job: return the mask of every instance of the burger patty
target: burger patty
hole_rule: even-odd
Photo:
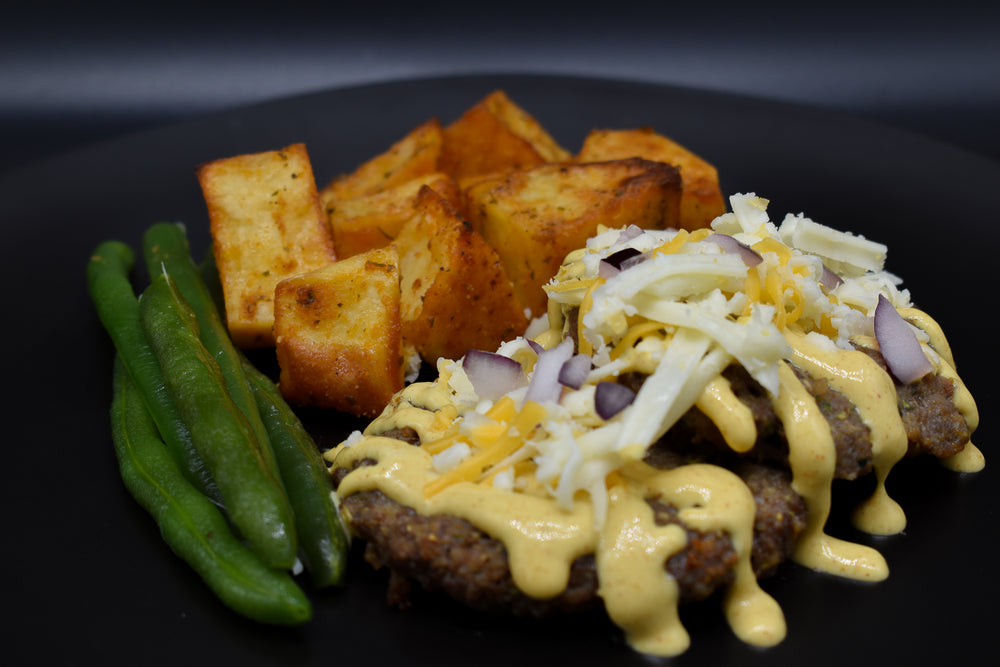
[[[953,456],[962,450],[971,437],[969,426],[953,401],[955,386],[953,380],[931,373],[914,382],[904,385],[896,383],[898,407],[908,439],[908,456],[928,454],[941,458]],[[886,366],[884,359],[877,350],[859,347],[885,370]]]
[[[412,586],[443,593],[473,608],[535,616],[587,609],[599,603],[596,567],[592,554],[573,561],[567,588],[555,598],[540,600],[525,595],[514,584],[503,544],[463,519],[447,515],[424,516],[375,490],[342,498],[342,506],[353,533],[366,542],[365,558],[372,566],[390,570],[389,604],[408,607]],[[790,556],[796,540],[806,526],[807,510],[804,500],[793,490],[787,465],[788,444],[767,392],[742,368],[734,364],[723,373],[738,398],[752,410],[759,440],[749,452],[737,454],[726,445],[717,427],[694,407],[661,439],[648,450],[645,462],[664,470],[696,461],[724,466],[741,477],[753,493],[756,509],[751,563],[758,577],[769,575]],[[932,374],[915,383],[897,387],[898,404],[909,441],[909,454],[929,453],[940,457],[956,454],[969,439],[969,429],[952,400],[955,385],[948,379]],[[731,581],[737,556],[728,534],[695,531],[681,522],[677,509],[657,498],[647,498],[659,526],[674,523],[683,526],[688,537],[686,546],[663,564],[677,582],[682,603],[704,599]],[[852,480],[871,471],[872,449],[869,431],[848,399],[825,382],[795,370],[830,425],[837,454],[835,477]],[[419,446],[419,437],[412,428],[399,428],[379,434]],[[634,374],[620,377],[619,381],[638,391],[645,376]],[[334,470],[335,485],[350,471]],[[883,365],[878,351],[863,350]]]
[[[341,500],[352,533],[366,542],[365,559],[376,569],[386,568],[390,573],[388,603],[404,608],[410,605],[412,584],[428,591],[439,591],[475,609],[535,617],[589,609],[599,603],[597,573],[593,555],[584,555],[572,563],[568,585],[562,593],[551,599],[534,599],[521,592],[513,582],[504,545],[463,519],[443,514],[425,516],[377,491],[356,493]],[[796,537],[806,525],[806,503],[791,489],[790,474],[758,464],[744,463],[738,471],[753,493],[757,507],[751,563],[759,577],[771,573],[790,553]],[[732,580],[737,555],[729,537],[721,532],[702,532],[683,525],[676,508],[656,498],[648,498],[657,525],[678,524],[686,530],[687,542],[683,549],[666,560],[664,567],[677,583],[682,603],[706,598]],[[337,484],[348,471],[339,469],[334,476]],[[413,441],[412,433],[400,433],[408,441]],[[665,459],[659,459],[658,465],[672,465]]]

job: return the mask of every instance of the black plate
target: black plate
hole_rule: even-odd
[[[4,464],[6,610],[7,654],[14,664],[185,663],[353,665],[364,659],[422,664],[644,664],[602,614],[539,622],[502,619],[467,612],[444,602],[424,601],[410,613],[391,612],[383,605],[384,579],[355,559],[346,589],[312,594],[316,619],[305,628],[279,629],[253,625],[226,610],[161,540],[155,526],[121,486],[109,438],[111,348],[86,295],[83,271],[89,253],[100,240],[114,236],[137,246],[147,225],[161,219],[187,222],[196,254],[207,249],[207,218],[193,168],[205,160],[306,142],[318,180],[324,181],[384,149],[431,115],[447,122],[493,89],[502,88],[543,123],[564,146],[574,151],[590,128],[651,126],[696,150],[718,166],[726,193],[753,191],[770,199],[773,220],[792,212],[890,244],[888,268],[904,277],[918,305],[937,318],[950,336],[960,371],[986,416],[975,440],[992,463],[993,341],[988,319],[994,275],[1000,166],[943,144],[841,115],[745,97],[633,83],[571,78],[498,76],[421,80],[339,90],[289,99],[130,136],[0,176],[4,230],[5,333],[8,394]],[[788,637],[779,647],[758,651],[733,638],[714,600],[682,611],[693,646],[676,664],[838,664],[884,660],[906,665],[938,662],[989,647],[1000,580],[994,575],[994,471],[962,476],[924,462],[900,466],[890,478],[890,491],[909,513],[906,533],[881,539],[859,536],[837,523],[839,534],[881,548],[892,570],[888,582],[860,586],[790,565],[765,584],[787,613]],[[324,448],[357,423],[334,414],[311,414],[309,421]]]

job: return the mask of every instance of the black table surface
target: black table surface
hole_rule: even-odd
[[[502,3],[291,3],[267,2],[18,2],[7,5],[0,23],[0,171],[125,133],[290,95],[373,82],[469,73],[538,73],[610,77],[753,95],[853,113],[1000,160],[1000,134],[993,123],[1000,113],[1000,9],[991,3],[958,1],[945,4],[902,3],[738,3],[725,0],[701,4],[633,1],[622,6],[510,1]]]

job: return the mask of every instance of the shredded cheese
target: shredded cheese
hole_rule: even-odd
[[[604,230],[570,255],[546,290],[555,306],[545,317],[560,328],[567,309],[575,309],[577,351],[591,357],[592,369],[583,387],[575,391],[564,386],[554,400],[527,400],[530,388],[520,389],[491,403],[470,395],[459,363],[449,367],[448,385],[461,388],[464,409],[440,415],[440,436],[422,445],[445,470],[423,489],[428,498],[455,483],[466,482],[513,488],[530,476],[567,507],[579,493],[589,494],[598,515],[607,500],[607,490],[620,466],[641,458],[646,449],[694,404],[711,413],[726,410],[736,413],[740,426],[724,436],[737,452],[747,449],[755,436],[751,417],[735,409],[717,380],[724,367],[735,359],[773,396],[778,395],[779,369],[791,353],[784,331],[820,336],[831,346],[847,347],[853,338],[870,333],[870,319],[878,293],[888,292],[895,306],[908,307],[908,293],[898,289],[898,279],[882,271],[885,247],[823,226],[800,216],[788,216],[779,228],[768,220],[766,200],[750,194],[731,197],[731,212],[717,218],[709,228],[694,231]],[[634,371],[648,376],[632,403],[606,423],[594,414],[595,384]],[[538,354],[523,338],[503,344],[498,352],[518,361],[532,379]],[[615,275],[601,273],[600,260],[626,248],[638,250],[643,257]],[[726,251],[707,237],[727,233],[762,259],[749,267],[739,253]],[[840,271],[846,261],[853,267],[841,273],[837,289],[823,287],[824,270]],[[560,339],[547,330],[537,339],[553,347]],[[841,240],[848,244],[845,253],[829,249]]]

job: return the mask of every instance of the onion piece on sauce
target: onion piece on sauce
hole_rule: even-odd
[[[478,350],[469,350],[463,359],[462,366],[476,393],[481,397],[491,400],[495,400],[515,390],[528,384],[528,379],[520,363],[504,355]]]
[[[880,294],[874,315],[874,333],[883,357],[891,373],[903,384],[909,384],[934,371],[934,366],[924,353],[915,334],[908,324],[885,296]]]
[[[594,397],[596,413],[604,420],[609,420],[633,402],[636,394],[631,389],[618,383],[609,381],[601,381],[596,384]]]

